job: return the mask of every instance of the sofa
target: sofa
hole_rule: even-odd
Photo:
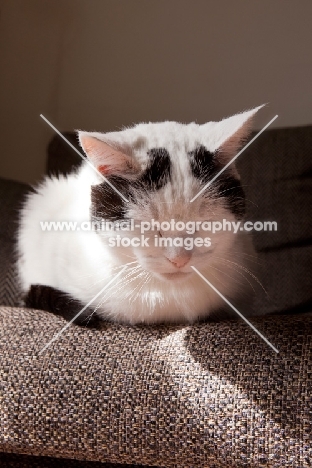
[[[30,186],[1,178],[0,279],[0,467],[121,467],[126,466],[187,468],[286,467],[302,468],[312,466],[312,287],[311,283],[312,245],[311,211],[312,197],[312,126],[293,128],[267,130],[239,157],[238,166],[247,200],[247,219],[252,220],[277,220],[277,232],[253,232],[253,238],[259,259],[259,285],[255,294],[254,309],[258,314],[249,320],[279,349],[278,355],[239,318],[218,321],[208,320],[191,325],[133,326],[102,322],[100,328],[94,329],[72,325],[41,355],[40,350],[66,323],[63,318],[44,311],[25,308],[16,275],[14,243],[18,220],[18,210]],[[80,162],[79,157],[59,137],[54,136],[48,148],[47,174],[65,174]],[[66,137],[76,145],[75,135],[67,132]]]

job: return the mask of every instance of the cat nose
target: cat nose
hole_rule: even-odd
[[[190,258],[191,257],[179,256],[175,256],[177,257],[169,258],[167,257],[168,260],[177,268],[181,268],[187,264],[189,262]]]

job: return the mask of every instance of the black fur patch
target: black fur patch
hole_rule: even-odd
[[[201,146],[189,153],[191,170],[194,177],[198,179],[205,184],[209,182],[209,181],[220,169],[215,161],[214,154],[207,150],[204,146]]]
[[[153,191],[158,190],[166,184],[170,180],[171,170],[171,163],[169,154],[167,150],[162,148],[149,150],[148,154],[150,157],[150,162],[145,170],[135,181],[119,176],[110,176],[108,180],[113,184],[116,189],[124,195],[127,200],[135,202],[137,193],[141,190],[148,191]],[[127,204],[116,191],[105,182],[100,184],[93,186],[91,190],[91,216],[93,220],[100,219],[106,219],[112,221],[124,219],[127,209]]]
[[[48,286],[38,285],[31,285],[30,289],[25,299],[25,306],[29,308],[44,310],[63,317],[68,321],[72,320],[84,306],[81,302],[77,300],[60,290]],[[91,309],[87,309],[72,323],[83,326],[87,326],[93,328],[97,328],[99,324],[99,319]]]
[[[148,153],[151,159],[150,163],[137,181],[137,185],[145,187],[143,188],[153,191],[159,190],[161,188],[170,180],[171,172],[171,163],[169,154],[167,150],[163,148],[154,148],[156,149],[151,149]]]
[[[113,221],[123,219],[125,215],[127,203],[108,183],[104,182],[98,185],[92,186],[91,193],[91,215],[92,219],[105,219]],[[126,199],[129,199],[130,191],[129,192],[130,180],[117,176],[110,176],[109,180],[118,191],[124,195]]]
[[[243,217],[245,213],[245,196],[239,180],[237,179],[226,171],[219,176],[213,183],[218,189],[219,196],[226,199],[228,207],[235,216],[239,219]],[[194,177],[200,180],[204,185],[208,183],[222,168],[214,154],[207,150],[204,146],[200,146],[195,150],[189,153],[191,170]]]
[[[239,180],[231,175],[227,175],[226,171],[218,177],[214,183],[216,183],[220,197],[225,198],[227,202],[228,207],[237,219],[241,219],[245,214],[245,195],[243,189]]]

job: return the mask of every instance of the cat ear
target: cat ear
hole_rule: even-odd
[[[222,163],[226,163],[236,155],[249,135],[251,130],[254,116],[263,106],[262,105],[251,110],[226,118],[219,122],[212,122],[202,125],[203,139],[210,138],[207,142],[207,148],[213,152],[218,151],[218,155]]]
[[[99,134],[89,133],[80,131],[78,132],[79,140],[81,146],[89,159],[100,173],[101,173],[105,176],[110,175],[124,175],[122,176],[130,175],[138,171],[137,165],[132,157],[126,154],[121,150],[114,148],[114,146],[98,138]]]
[[[228,160],[235,156],[241,148],[251,132],[254,115],[264,106],[262,105],[251,110],[227,118],[217,123],[219,140],[216,148],[220,157],[223,159]]]

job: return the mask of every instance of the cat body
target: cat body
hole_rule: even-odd
[[[47,286],[66,294],[69,302],[74,299],[85,305],[97,296],[90,307],[100,318],[128,323],[191,322],[213,314],[224,305],[223,299],[205,283],[192,267],[196,269],[216,287],[221,294],[232,300],[241,295],[248,284],[241,273],[248,267],[247,259],[252,252],[251,239],[245,232],[220,231],[213,233],[202,229],[203,223],[225,220],[231,223],[244,218],[244,196],[234,164],[221,173],[212,184],[191,202],[198,193],[235,155],[249,132],[251,120],[258,108],[220,121],[202,125],[171,122],[139,124],[135,127],[112,133],[80,132],[80,143],[93,166],[85,163],[75,172],[67,176],[48,177],[28,196],[22,209],[18,239],[18,267],[22,287],[26,294],[33,284]],[[115,222],[132,220],[132,229],[83,229],[87,222],[100,220]],[[44,230],[41,223],[60,221],[76,223],[76,230]],[[178,223],[186,225],[191,220],[197,228],[193,232],[177,229]],[[163,237],[180,240],[159,246]],[[146,228],[152,219],[154,228]]]

